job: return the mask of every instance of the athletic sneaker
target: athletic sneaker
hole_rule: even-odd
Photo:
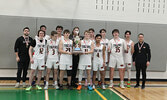
[[[133,87],[135,88],[139,88],[140,85],[137,84]]]
[[[45,85],[44,89],[47,90],[48,89],[48,85]]]
[[[59,89],[59,86],[56,84],[54,84],[54,88],[57,89]]]
[[[63,86],[61,85],[60,84],[59,90],[64,90]]]
[[[33,81],[31,85],[34,86],[36,82],[37,81]]]
[[[102,82],[100,81],[98,81],[98,85],[101,86],[102,84]]]
[[[109,86],[111,88],[115,85],[112,83],[110,83]]]
[[[26,89],[26,83],[24,81],[22,84],[24,89],[25,87]]]
[[[88,85],[88,90],[92,91],[93,89],[91,85]]]
[[[30,91],[32,87],[33,86],[30,86],[25,89],[26,91]]]
[[[93,85],[92,88],[95,89],[95,85]]]
[[[122,83],[121,85],[120,83],[120,88],[124,89],[125,87],[124,88],[124,83]]]
[[[131,86],[130,80],[129,82],[128,80],[127,87],[128,88],[132,87]]]
[[[102,87],[102,89],[106,89],[105,85],[102,85],[101,89]]]
[[[81,90],[82,89],[82,85],[78,85],[77,90]]]
[[[19,88],[20,84],[18,81],[15,85],[15,88]]]
[[[36,85],[36,87],[39,91],[40,90],[42,89],[43,88],[38,85]]]
[[[71,90],[73,90],[73,87],[70,85],[68,85],[68,89]]]

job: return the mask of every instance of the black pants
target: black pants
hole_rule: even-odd
[[[146,77],[146,71],[147,67],[145,62],[144,64],[136,64],[136,81],[137,85],[139,85],[140,79],[140,69],[142,72],[142,85],[145,85]]]
[[[71,83],[74,84],[77,82],[76,77],[77,72],[78,68],[79,59],[79,55],[73,55],[73,63],[72,72],[72,76]]]
[[[26,80],[27,72],[29,64],[29,60],[26,61],[22,62],[18,62],[17,76],[17,77],[16,81],[19,82],[20,82],[22,73],[23,70],[23,78],[22,79],[24,83]]]

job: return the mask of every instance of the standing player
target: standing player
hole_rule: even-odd
[[[57,71],[59,63],[58,52],[58,48],[59,42],[57,38],[57,33],[54,31],[52,31],[51,34],[51,39],[47,41],[47,55],[48,55],[46,64],[47,70],[46,80],[46,84],[44,88],[44,89],[48,89],[49,82],[49,78],[52,66],[54,70],[54,78],[53,76],[54,80],[54,86],[57,90],[59,88],[58,86],[57,79],[57,75],[58,77],[57,72]]]
[[[82,86],[81,83],[84,69],[85,70],[87,71],[88,89],[91,90],[93,89],[90,83],[91,81],[91,69],[92,59],[91,61],[93,50],[94,52],[94,44],[90,39],[90,35],[89,31],[85,31],[84,33],[84,37],[83,41],[82,39],[80,43],[81,49],[83,52],[84,53],[80,55],[79,64],[79,69],[78,67],[79,71],[79,84],[77,88],[77,90],[81,90]]]
[[[45,37],[43,37],[47,40],[51,39],[50,38],[50,36],[46,34],[46,29],[48,28],[44,25],[42,25],[40,26],[40,30],[41,30],[45,32]],[[33,78],[32,86],[33,85],[35,85],[36,79],[37,73],[38,75],[38,70],[36,70],[35,75]],[[44,86],[46,83],[46,70],[45,68],[43,75],[44,73]],[[36,35],[35,38],[36,39],[39,37]],[[46,56],[45,59],[46,61]]]
[[[46,48],[47,40],[44,39],[45,33],[45,31],[39,30],[38,33],[38,38],[34,40],[34,41],[31,45],[29,49],[29,53],[31,65],[31,70],[29,78],[29,84],[30,86],[25,89],[27,90],[31,90],[32,87],[31,82],[32,84],[32,79],[34,75],[34,73],[38,66],[38,78],[36,86],[37,89],[41,89],[43,88],[39,86],[40,81],[42,76],[42,72],[45,68],[45,56]],[[33,57],[32,54],[32,49],[33,51]]]
[[[134,42],[130,39],[131,33],[131,31],[126,31],[125,34],[125,41],[127,45],[127,52],[124,52],[124,61],[125,65],[124,74],[125,76],[125,71],[127,67],[128,76],[128,80],[127,87],[130,88],[131,87],[130,83],[131,75],[132,59],[132,55],[134,51]]]
[[[100,73],[102,84],[102,89],[107,89],[105,88],[104,79],[104,74],[105,60],[105,46],[101,44],[100,43],[100,42],[102,38],[103,37],[99,34],[98,33],[95,37],[95,41],[96,41],[94,45],[93,61],[93,89],[95,89],[95,84],[96,76],[98,69],[100,72]]]
[[[118,29],[114,29],[112,32],[112,34],[114,38],[109,41],[110,57],[109,68],[110,66],[110,83],[109,87],[113,87],[114,84],[113,83],[114,70],[116,66],[117,66],[117,67],[119,70],[120,82],[120,86],[121,88],[125,88],[124,85],[124,72],[123,72],[125,67],[124,64],[123,54],[125,50],[126,51],[127,50],[127,46],[124,39],[119,38],[119,31]]]
[[[63,90],[63,86],[62,82],[63,84],[63,79],[65,70],[67,70],[68,83],[67,86],[68,84],[68,89],[72,90],[70,89],[72,89],[71,83],[72,69],[72,56],[73,44],[72,40],[69,39],[70,33],[70,31],[68,30],[64,30],[63,35],[64,33],[64,39],[62,40],[60,40],[59,47],[59,52],[61,53],[60,58],[60,69],[59,67],[60,71],[60,83],[59,81],[60,85],[60,90]]]
[[[106,38],[106,30],[105,29],[102,29],[100,30],[100,33],[102,35],[102,38],[100,43],[105,46],[105,66],[104,69],[105,69],[104,71],[104,75],[106,75],[106,70],[108,65],[108,42],[110,41]],[[100,77],[98,76],[98,81],[99,81],[98,83],[100,85],[101,84]],[[104,77],[106,77],[104,76]]]

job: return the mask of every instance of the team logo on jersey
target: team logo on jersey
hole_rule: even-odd
[[[44,49],[45,45],[41,45],[39,44],[37,45],[40,49],[40,47],[43,47]]]
[[[114,44],[115,47],[120,46],[122,45],[120,44]]]
[[[82,45],[82,48],[91,48],[91,46],[89,45]]]
[[[100,49],[94,49],[94,52],[102,52],[102,50]]]
[[[57,46],[48,46],[52,49],[57,49],[59,47]]]
[[[64,44],[64,47],[72,47],[72,44]]]

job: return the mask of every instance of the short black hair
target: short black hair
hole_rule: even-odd
[[[100,36],[102,39],[102,35],[100,34],[96,34],[95,39]]]
[[[51,34],[51,36],[53,36],[58,33],[56,31],[52,31]]]
[[[96,31],[92,28],[90,28],[89,31],[91,31],[95,32]]]
[[[63,32],[63,34],[68,33],[69,33],[71,32],[67,29],[66,28]]]
[[[102,29],[98,32],[101,33],[102,33],[102,31],[106,32],[106,29]]]
[[[45,35],[45,31],[41,30],[38,30],[38,32],[37,36],[39,37],[39,32],[42,32],[40,31],[44,32],[44,37]]]
[[[131,31],[127,30],[126,29],[124,36],[128,33],[131,35]]]
[[[56,28],[56,30],[59,28],[61,28],[63,31],[63,27],[58,25]]]
[[[141,35],[143,35],[144,38],[144,34],[143,33],[139,33],[138,36],[139,37]]]
[[[40,29],[43,27],[45,27],[45,29],[48,28],[44,25],[42,25],[41,24]]]
[[[118,29],[114,29],[112,32],[112,34],[116,32],[120,33],[119,32],[119,30]]]
[[[23,32],[26,28],[27,29],[30,31],[29,27],[25,27],[24,29],[23,27]]]

